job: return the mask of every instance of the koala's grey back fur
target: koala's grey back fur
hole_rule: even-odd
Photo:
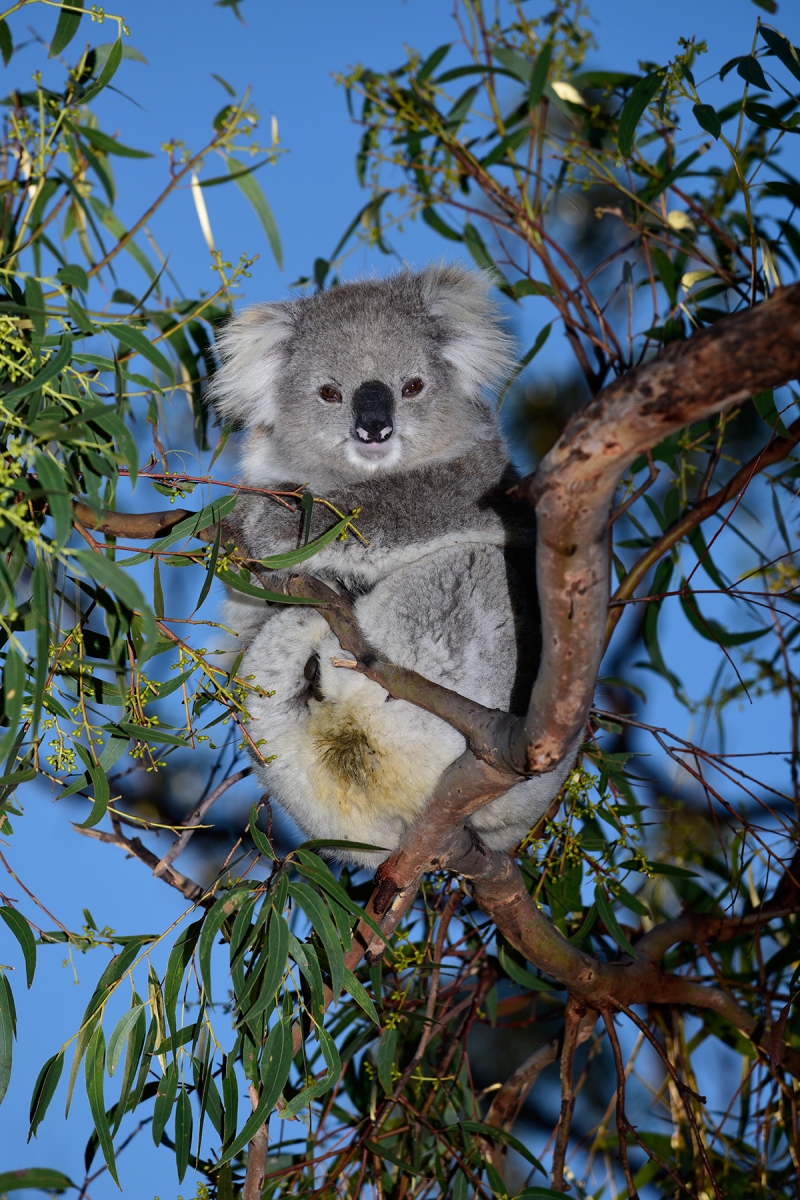
[[[532,516],[505,495],[514,478],[493,414],[481,390],[507,369],[508,343],[498,324],[483,276],[454,267],[435,267],[419,273],[405,270],[392,278],[351,284],[287,304],[257,306],[230,324],[222,341],[223,364],[214,384],[219,414],[244,426],[243,473],[246,485],[286,489],[304,484],[343,513],[362,508],[357,525],[370,544],[335,541],[310,560],[307,569],[353,595],[358,622],[371,645],[382,655],[491,708],[523,710],[539,658]],[[238,596],[230,600],[227,623],[249,647],[240,672],[268,693],[251,698],[249,732],[271,763],[256,763],[260,779],[307,836],[358,841],[391,850],[424,805],[445,768],[464,750],[464,738],[444,722],[405,701],[392,700],[380,686],[331,662],[344,654],[322,616],[308,608],[249,603]],[[471,817],[471,824],[491,848],[508,848],[529,830],[559,790],[572,764],[569,757],[552,773],[522,782]],[[244,552],[258,559],[302,545],[304,516],[256,494],[242,492],[233,515]],[[329,529],[337,518],[326,506],[314,504],[311,538]],[[385,852],[340,855],[366,865],[378,864]],[[380,415],[367,430],[367,406]]]

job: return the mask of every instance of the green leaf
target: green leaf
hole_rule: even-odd
[[[721,133],[722,125],[719,117],[715,109],[711,105],[698,103],[693,106],[693,112],[696,119],[701,128],[712,135],[717,140]]]
[[[146,255],[133,238],[127,238],[127,231],[122,223],[113,211],[96,197],[90,195],[89,200],[92,207],[103,223],[119,242],[125,237],[124,249],[139,265],[154,285],[158,281],[158,276],[152,264]]]
[[[229,587],[244,594],[253,596],[266,602],[303,605],[308,604],[319,604],[319,601],[309,597],[291,597],[262,588],[249,583],[239,575],[226,569],[218,568],[217,577]]]
[[[50,47],[48,57],[52,58],[60,54],[66,47],[76,34],[80,23],[82,14],[79,10],[83,9],[83,0],[64,0]]]
[[[788,432],[779,414],[775,404],[773,390],[769,389],[758,393],[753,396],[753,403],[759,415],[768,427],[772,433],[780,437],[789,437]]]
[[[45,335],[47,325],[46,308],[41,287],[37,279],[31,276],[25,281],[25,301],[27,313],[32,323],[36,341],[41,342]]]
[[[319,841],[305,843],[295,852],[299,869],[320,886],[336,901],[350,913],[369,925],[373,932],[380,936],[381,930],[377,922],[351,898],[347,892],[332,874],[326,864],[315,854],[310,852],[311,846],[320,845]],[[369,848],[359,844],[341,843],[352,848]]]
[[[380,1021],[373,1002],[363,986],[350,969],[345,966],[344,971],[343,987],[351,996],[376,1026],[380,1027]]]
[[[141,329],[121,323],[111,323],[100,326],[117,338],[122,345],[135,352],[140,354],[170,379],[174,379],[174,373],[171,365],[168,360],[150,341]]]
[[[772,89],[767,81],[762,68],[754,54],[740,59],[737,65],[737,74],[749,84],[764,90],[771,91]]]
[[[48,505],[55,527],[55,535],[54,544],[56,549],[61,549],[69,539],[72,527],[72,514],[69,489],[63,472],[60,466],[46,455],[37,452],[34,457],[34,465],[41,487],[45,493]]]
[[[319,895],[306,885],[299,883],[289,883],[289,894],[301,907],[310,921],[313,928],[320,938],[327,954],[333,994],[337,998],[342,989],[344,965],[342,945],[333,921],[325,904]]]
[[[7,1091],[11,1075],[13,1043],[16,1031],[16,1012],[11,988],[5,973],[0,969],[0,1104]]]
[[[171,1114],[174,1103],[177,1084],[177,1062],[173,1059],[159,1081],[154,1107],[151,1132],[155,1146],[159,1146],[167,1123]]]
[[[328,1069],[325,1076],[306,1087],[292,1099],[279,1114],[281,1118],[290,1119],[306,1108],[313,1099],[330,1091],[335,1085],[341,1073],[341,1061],[335,1044],[330,1034],[321,1026],[316,1026],[316,1034]]]
[[[445,43],[436,48],[422,64],[417,72],[417,81],[420,82],[429,77],[445,58],[451,47],[452,43]]]
[[[257,815],[256,805],[252,805],[250,810],[249,823],[250,834],[258,852],[269,860],[276,861],[277,857],[274,852],[268,839],[258,828],[256,823]]]
[[[463,236],[456,230],[447,224],[439,215],[433,207],[429,206],[421,209],[421,216],[423,221],[431,228],[441,236],[449,240],[456,242],[463,242]]]
[[[621,155],[626,158],[630,155],[635,131],[640,120],[665,78],[665,71],[660,69],[639,79],[623,108],[620,115],[618,134],[618,144]]]
[[[257,180],[244,164],[233,156],[228,156],[226,160],[227,166],[237,185],[252,205],[262,225],[279,269],[283,268],[283,259],[281,241],[272,211]]]
[[[763,25],[759,25],[759,32],[771,51],[796,78],[800,80],[800,55],[797,48],[783,35],[777,31]]]
[[[6,1193],[17,1190],[28,1189],[36,1189],[49,1192],[62,1192],[70,1188],[77,1188],[77,1185],[61,1172],[46,1168],[36,1167],[0,1173],[0,1193]]]
[[[63,1049],[46,1061],[40,1071],[35,1084],[31,1100],[30,1111],[30,1128],[27,1140],[36,1135],[54,1094],[63,1070],[64,1060],[64,1051]]]
[[[658,862],[650,860],[645,860],[645,866],[651,873],[688,879],[697,877],[697,872],[672,864]],[[643,868],[636,860],[629,860],[618,865],[617,870],[629,870],[642,872]]]
[[[489,253],[478,231],[470,222],[464,225],[464,241],[469,252],[476,264],[491,275],[495,284],[499,289],[507,294],[513,294],[510,284]]]
[[[175,1145],[176,1163],[179,1182],[182,1182],[188,1166],[191,1148],[193,1123],[191,1101],[185,1087],[181,1086],[178,1095],[175,1119]]]
[[[81,98],[81,103],[85,105],[92,101],[100,91],[104,89],[117,71],[123,56],[123,45],[120,37],[111,47],[106,57],[105,62],[95,84],[88,88]]]
[[[286,970],[289,941],[289,929],[283,915],[274,910],[270,917],[266,944],[262,956],[266,963],[266,968],[260,980],[261,963],[253,970],[253,978],[243,999],[249,994],[252,1001],[248,1011],[244,1013],[244,1020],[252,1025],[256,1018],[271,1005]]]
[[[88,278],[84,269],[80,265],[74,264],[70,264],[59,269],[56,273],[59,280],[66,285],[76,287],[85,292],[89,287]]]
[[[201,608],[209,593],[213,581],[216,575],[217,564],[221,544],[222,526],[219,522],[217,528],[210,558],[206,566],[206,575],[204,580],[193,611],[196,612]],[[158,559],[154,559],[154,564],[157,564]]]
[[[541,101],[547,78],[553,45],[552,38],[548,38],[544,43],[535,64],[531,75],[528,99],[529,110],[535,109]]]
[[[123,1049],[131,1037],[137,1024],[141,1024],[141,1020],[145,1007],[143,1003],[135,1003],[120,1019],[115,1027],[109,1040],[106,1063],[106,1068],[109,1076],[113,1076]]]
[[[534,343],[518,362],[507,379],[498,396],[497,407],[499,409],[506,395],[518,377],[536,356],[548,340],[552,326],[552,322],[541,329]]]
[[[105,1056],[105,1041],[101,1023],[94,1032],[86,1052],[85,1067],[85,1078],[87,1094],[97,1137],[108,1169],[117,1186],[120,1186],[116,1168],[114,1150],[106,1110],[103,1091]]]
[[[423,1174],[423,1172],[414,1168],[411,1164],[404,1160],[397,1154],[393,1153],[384,1143],[364,1138],[362,1143],[365,1148],[382,1159],[393,1164],[402,1170],[412,1175],[418,1176]]]
[[[146,1017],[143,1011],[128,1040],[119,1098],[112,1131],[115,1136],[126,1112],[135,1108],[141,1099],[149,1071],[152,1051],[157,1037],[157,1023],[154,1017],[151,1022],[145,1039],[145,1032],[147,1028]],[[137,1065],[139,1069],[137,1078]]]
[[[211,980],[211,957],[213,946],[225,921],[229,919],[244,901],[250,890],[239,888],[218,900],[205,917],[199,940],[198,959],[201,977],[204,985],[208,1003],[212,1005]]]
[[[235,508],[237,497],[235,493],[220,498],[205,506],[199,512],[195,513],[176,524],[168,534],[152,543],[147,552],[134,555],[124,560],[125,567],[129,567],[148,561],[153,554],[162,552],[183,539],[194,536],[211,525],[221,521]]]
[[[554,991],[554,985],[550,984],[519,965],[512,957],[504,947],[500,947],[498,954],[499,961],[506,974],[517,983],[529,990],[540,991]]]
[[[392,1067],[394,1062],[398,1036],[397,1028],[386,1028],[382,1034],[378,1044],[376,1060],[378,1079],[387,1095],[391,1095],[393,1091]]]
[[[219,1160],[220,1165],[229,1161],[240,1152],[264,1123],[277,1102],[288,1078],[292,1062],[292,1038],[291,1021],[283,1016],[271,1029],[262,1053],[261,1066],[261,1077],[262,1087],[257,1105],[237,1136]]]
[[[36,943],[27,920],[13,908],[3,904],[0,908],[0,915],[17,940],[22,950],[25,962],[27,987],[31,986],[34,976],[36,964]]]
[[[107,776],[94,761],[89,750],[80,743],[74,743],[75,749],[82,760],[92,783],[94,794],[92,810],[79,828],[92,828],[102,819],[106,812],[110,798],[110,790]]]
[[[12,753],[17,735],[17,726],[21,715],[24,698],[24,689],[26,673],[24,660],[15,649],[7,649],[3,673],[3,713],[9,725],[0,743],[0,761],[5,760],[8,755]]]
[[[687,619],[694,629],[705,639],[721,646],[735,646],[749,643],[762,637],[771,630],[767,627],[760,629],[738,633],[729,632],[717,621],[701,615],[696,597],[688,583],[683,582],[680,594],[680,600],[682,608]]]
[[[595,901],[600,919],[603,921],[607,930],[616,943],[631,957],[636,958],[636,952],[619,925],[610,902],[602,886],[598,883],[595,887]]]
[[[177,1001],[185,971],[190,962],[202,928],[203,920],[198,920],[182,931],[174,944],[169,956],[164,983],[164,1004],[168,1027],[173,1035],[177,1029]]]
[[[486,1125],[478,1121],[469,1121],[462,1122],[462,1128],[466,1131],[512,1147],[517,1153],[537,1170],[546,1177],[547,1173],[542,1164],[519,1139],[503,1129]]]
[[[9,27],[7,23],[4,19],[0,19],[0,53],[2,56],[4,65],[7,66],[13,54],[13,41]]]
[[[97,149],[108,154],[115,154],[119,156],[139,158],[149,158],[154,156],[150,153],[134,149],[122,144],[108,135],[88,126],[77,126],[76,130]]]

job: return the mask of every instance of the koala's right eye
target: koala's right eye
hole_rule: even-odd
[[[319,390],[319,398],[326,403],[342,403],[342,392],[336,387],[332,385],[323,385]]]

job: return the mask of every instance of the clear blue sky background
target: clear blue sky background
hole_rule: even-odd
[[[425,52],[457,36],[448,0],[243,0],[244,25],[208,0],[130,0],[123,11],[131,30],[130,42],[146,56],[149,65],[124,62],[116,81],[140,106],[108,93],[97,106],[103,128],[128,144],[155,152],[156,158],[144,165],[116,159],[123,221],[133,221],[167,179],[161,144],[175,136],[195,150],[207,139],[211,119],[226,97],[210,73],[222,74],[237,90],[251,84],[253,100],[265,120],[265,140],[271,112],[277,116],[287,156],[259,176],[275,213],[284,246],[285,270],[278,273],[252,209],[233,187],[205,192],[218,245],[232,262],[243,252],[262,254],[247,285],[248,300],[281,299],[297,276],[308,273],[316,255],[327,256],[364,199],[352,171],[358,132],[348,121],[342,90],[334,85],[332,74],[360,61],[380,70],[400,63],[406,43]],[[73,930],[82,924],[81,906],[88,903],[98,923],[125,932],[163,929],[184,910],[170,889],[148,877],[142,864],[125,861],[117,850],[73,836],[65,813],[40,799],[31,804],[12,841],[11,860],[21,879]],[[13,1085],[0,1111],[0,1171],[34,1165],[55,1167],[80,1180],[89,1118],[79,1096],[68,1124],[61,1119],[63,1101],[56,1101],[34,1145],[25,1147],[29,1098],[38,1066],[74,1032],[101,965],[101,951],[76,964],[80,984],[73,987],[71,970],[57,950],[41,954],[38,979],[28,996],[14,979],[19,1005],[19,1042]],[[709,42],[708,71],[750,48],[758,10],[750,0],[594,0],[598,48],[591,64],[635,72],[639,59],[665,61],[676,51],[678,38],[695,35]],[[208,256],[188,190],[180,192],[152,227],[187,295],[213,285]],[[177,1189],[172,1156],[155,1150],[147,1130],[119,1160],[125,1192],[143,1198],[194,1194],[191,1176]],[[395,242],[402,255],[416,264],[455,250],[417,223]],[[54,10],[34,5],[11,19],[16,42],[23,41],[28,24],[49,40],[55,21]],[[41,57],[32,48],[22,51],[5,73],[10,86],[23,86]],[[800,42],[800,7],[784,0],[774,23],[796,43]],[[386,268],[386,260],[360,250],[349,262],[348,273]],[[106,1175],[91,1188],[91,1200],[105,1200],[117,1191]],[[675,712],[665,695],[661,721],[685,729],[685,714]],[[27,910],[22,888],[5,877],[0,885]],[[18,962],[0,929],[0,959]],[[757,732],[750,714],[742,714],[749,742]],[[546,12],[548,0],[529,0],[528,10]],[[697,687],[704,686],[702,657],[696,659]],[[785,741],[786,727],[774,727],[771,742]],[[100,41],[112,40],[116,28],[110,23]],[[683,638],[686,631],[676,625],[673,636]],[[97,27],[80,32],[96,39]],[[653,699],[662,691],[650,682]],[[126,178],[136,189],[125,192]]]

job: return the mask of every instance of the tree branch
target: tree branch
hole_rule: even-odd
[[[252,767],[247,767],[235,773],[219,785],[211,794],[201,801],[185,820],[183,830],[153,869],[153,875],[162,876],[172,862],[182,853],[196,829],[210,808],[230,787],[252,773]]]
[[[115,845],[125,850],[128,855],[138,858],[153,870],[159,865],[159,858],[142,844],[139,838],[128,838],[121,834],[108,832],[92,828],[85,828],[73,823],[73,828],[80,834],[108,844]],[[209,907],[214,901],[213,896],[204,901],[205,890],[194,881],[171,868],[166,868],[159,876],[165,882],[180,891],[189,901]]]

